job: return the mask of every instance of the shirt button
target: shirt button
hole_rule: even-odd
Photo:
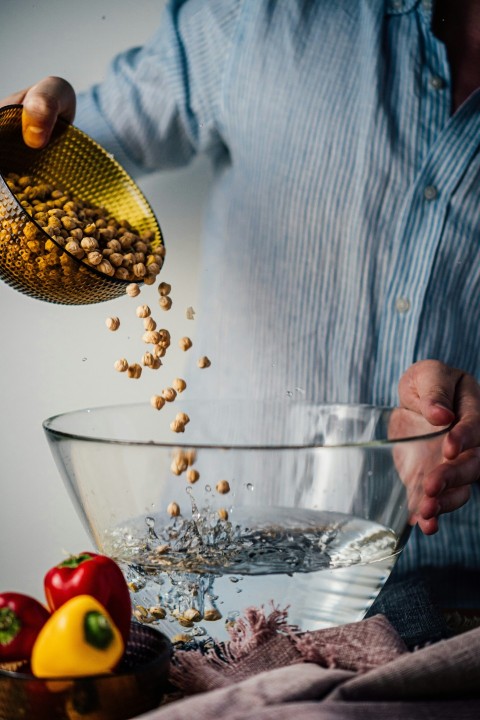
[[[396,300],[395,307],[398,313],[407,313],[410,308],[410,302],[408,298],[402,297],[400,297]]]
[[[443,89],[445,86],[445,80],[441,77],[437,75],[432,75],[430,79],[430,84],[433,89],[438,90]]]
[[[429,185],[424,188],[424,192],[423,193],[424,197],[427,201],[431,201],[437,198],[438,194],[438,191],[436,187],[432,185]]]

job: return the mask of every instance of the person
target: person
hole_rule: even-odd
[[[474,0],[460,0],[453,9],[445,0],[356,0],[273,3],[263,0],[170,0],[157,33],[142,47],[131,48],[114,59],[105,80],[77,98],[67,80],[51,76],[1,102],[23,104],[24,139],[34,149],[46,145],[58,114],[73,122],[107,148],[132,175],[186,165],[199,153],[210,157],[213,175],[203,237],[199,331],[215,361],[215,374],[202,376],[203,391],[228,396],[300,396],[311,400],[394,404],[398,401],[424,415],[434,426],[453,424],[444,441],[444,461],[425,479],[425,495],[416,515],[417,525],[398,565],[399,572],[460,566],[464,571],[480,569],[478,526],[480,461],[480,282],[478,213],[480,161],[480,13]],[[478,602],[479,597],[452,597],[457,585],[444,582],[444,605]]]

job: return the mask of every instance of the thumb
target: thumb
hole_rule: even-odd
[[[461,371],[434,360],[426,360],[413,364],[402,377],[399,384],[399,397],[401,406],[405,407],[419,413],[433,425],[449,425],[455,418],[455,403],[457,386],[462,377]]]
[[[44,79],[26,91],[23,98],[22,129],[25,143],[33,148],[43,148],[48,142],[58,117],[61,116],[69,122],[73,121],[75,113],[76,101],[75,93],[71,85],[64,79],[52,76]]]

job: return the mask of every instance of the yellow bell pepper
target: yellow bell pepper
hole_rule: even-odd
[[[39,677],[53,678],[85,676],[111,672],[124,653],[124,643],[121,635],[105,608],[94,598],[88,595],[78,595],[69,600],[53,613],[40,632],[33,647],[31,665],[33,674]]]

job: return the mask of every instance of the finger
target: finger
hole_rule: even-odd
[[[427,497],[437,497],[450,489],[466,485],[470,485],[480,480],[480,449],[475,449],[465,452],[453,461],[445,462],[435,468],[425,479],[424,485],[423,489]]]
[[[424,535],[432,535],[438,532],[439,526],[438,518],[436,517],[427,519],[419,518],[416,519],[416,523],[420,528]]]
[[[8,105],[21,104],[23,103],[23,100],[28,89],[25,89],[10,95],[0,100],[0,108]]]
[[[33,148],[42,148],[48,143],[54,126],[58,117],[61,116],[69,122],[73,121],[75,113],[76,100],[73,88],[67,81],[57,77],[47,77],[27,90],[23,98],[22,128],[25,143]]]
[[[424,520],[436,518],[441,514],[453,512],[463,506],[469,500],[471,493],[471,486],[467,485],[452,489],[447,491],[436,498],[424,498],[421,503],[417,514],[419,523]]]
[[[434,360],[424,360],[411,366],[402,377],[399,383],[399,395],[401,405],[421,414],[433,425],[447,425],[454,421],[455,415],[454,411],[456,390],[457,384],[462,375],[461,371]]]
[[[447,435],[444,441],[443,451],[446,458],[453,459],[468,449],[480,446],[480,387],[475,378],[467,374],[463,374],[457,386],[456,407],[457,422]]]

